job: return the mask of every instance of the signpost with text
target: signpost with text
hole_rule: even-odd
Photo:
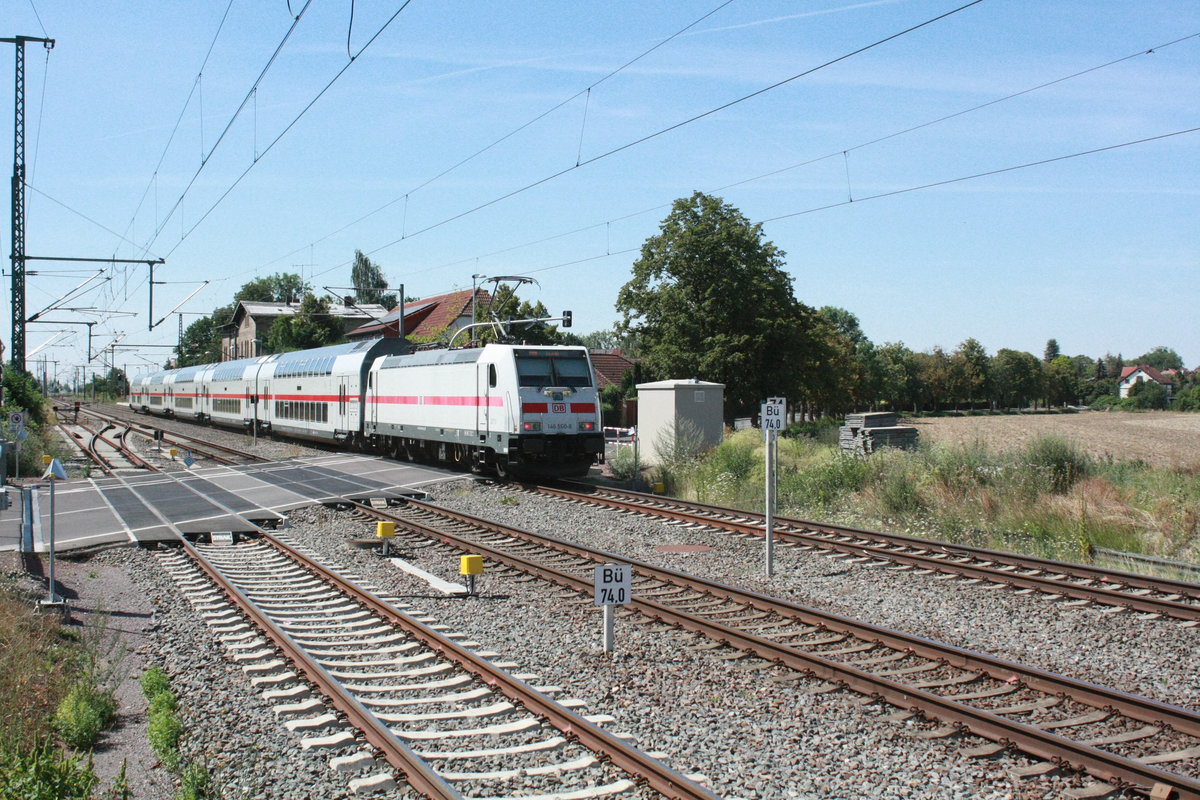
[[[780,397],[769,398],[761,405],[760,424],[763,431],[765,443],[765,566],[768,577],[773,575],[773,534],[776,480],[775,471],[777,434],[786,427],[786,399]]]
[[[632,588],[631,567],[626,564],[611,563],[594,567],[594,604],[603,606],[604,614],[603,646],[606,653],[614,652],[614,632],[615,606],[628,604],[631,600]]]

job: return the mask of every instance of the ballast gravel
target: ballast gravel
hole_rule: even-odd
[[[293,511],[288,534],[432,616],[588,703],[588,712],[615,715],[613,730],[631,732],[644,749],[664,751],[677,771],[703,774],[714,793],[733,798],[911,797],[932,798],[1032,798],[1061,796],[1068,788],[1091,784],[1089,777],[1062,773],[1019,782],[1010,771],[1032,762],[1015,753],[978,761],[959,753],[982,742],[973,738],[924,739],[920,736],[938,726],[916,718],[900,723],[882,720],[897,710],[845,691],[821,692],[821,682],[802,678],[778,683],[786,671],[746,669],[747,660],[724,658],[729,650],[689,650],[699,639],[618,618],[616,654],[607,657],[601,650],[601,614],[588,598],[561,599],[565,590],[538,582],[484,575],[479,599],[446,596],[386,563],[377,553],[349,546],[347,540],[372,536],[374,525],[325,508]],[[903,572],[863,568],[791,549],[778,549],[776,578],[763,579],[761,544],[565,503],[469,480],[454,480],[428,487],[436,504],[822,608],[1178,704],[1195,706],[1197,682],[1183,653],[1195,653],[1198,630],[1080,607]],[[446,580],[458,580],[458,552],[441,546],[409,545],[397,540],[399,556]],[[655,547],[680,543],[712,546],[704,554],[668,554]]]

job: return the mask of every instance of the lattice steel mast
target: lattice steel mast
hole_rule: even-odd
[[[25,336],[25,112],[24,46],[26,42],[41,42],[48,49],[52,49],[55,43],[53,39],[24,36],[10,38],[0,38],[0,43],[11,43],[15,45],[14,140],[14,162],[12,180],[12,300],[11,360],[17,370],[24,371],[26,346]]]

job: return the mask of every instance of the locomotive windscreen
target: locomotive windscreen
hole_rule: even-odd
[[[559,386],[575,388],[592,386],[592,377],[584,351],[515,350],[514,355],[516,363],[520,386],[527,387]]]

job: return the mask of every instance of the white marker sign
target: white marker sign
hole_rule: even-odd
[[[614,649],[615,633],[615,606],[630,603],[632,593],[631,566],[623,564],[605,564],[594,568],[594,593],[595,604],[603,607],[603,648],[606,653],[612,653]]]
[[[786,409],[786,398],[769,398],[760,408],[761,420],[761,426],[763,430],[781,431],[785,429]]]
[[[624,564],[605,564],[594,568],[594,601],[596,605],[623,605],[629,603],[631,599],[631,570],[629,566]]]

